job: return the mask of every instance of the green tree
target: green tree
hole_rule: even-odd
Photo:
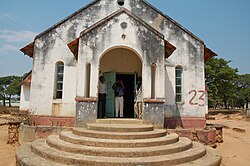
[[[248,108],[249,108],[248,104],[250,101],[250,74],[242,74],[244,75],[239,75],[238,79],[237,80],[238,89],[239,89],[238,93],[239,95],[238,104],[244,107],[245,104],[247,109]]]
[[[11,95],[19,94],[20,90],[17,89],[20,88],[20,82],[21,78],[17,76],[7,76],[5,77],[1,77],[0,80],[0,95],[3,101],[3,105],[6,106],[6,100],[9,96],[9,101],[11,97]]]
[[[236,92],[237,87],[236,82],[238,69],[234,69],[229,66],[230,61],[228,61],[222,58],[213,58],[206,62],[205,67],[206,83],[207,83],[209,95],[208,96],[209,104],[210,108],[211,106],[216,108],[219,105],[224,104],[224,108],[228,108],[228,104],[230,99],[233,99],[237,97],[235,92]]]
[[[22,77],[16,77],[14,81],[13,79],[13,82],[10,84],[9,85],[6,90],[6,94],[10,95],[9,96],[9,105],[11,108],[11,99],[13,95],[17,95],[20,96],[21,90],[21,86],[20,84],[22,80]]]

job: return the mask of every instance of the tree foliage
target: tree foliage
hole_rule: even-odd
[[[235,82],[235,81],[237,77],[237,69],[232,69],[229,65],[230,61],[226,61],[225,59],[219,58],[214,58],[206,62],[205,70],[206,80],[206,81],[208,88],[209,94],[208,98],[209,102],[209,106],[217,107],[218,105],[222,105],[224,102],[224,107],[227,108],[227,104],[230,97],[234,96],[234,91],[236,87]]]
[[[208,95],[209,107],[213,107],[216,108],[219,106],[223,106],[224,108],[235,107],[243,107],[248,103],[250,96],[249,98],[250,93],[249,89],[250,85],[250,78],[249,74],[241,75],[237,74],[238,70],[234,69],[229,66],[230,61],[220,58],[213,58],[205,63],[205,69],[206,81],[208,88]]]
[[[238,103],[240,106],[244,106],[245,103],[246,107],[247,108],[248,108],[248,104],[250,101],[250,74],[246,74],[242,75],[239,75],[237,82],[238,90],[239,97],[238,99]]]
[[[0,96],[3,101],[3,105],[6,106],[6,99],[7,99],[11,100],[11,96],[14,95],[20,95],[20,90],[21,92],[20,85],[20,84],[22,77],[16,76],[7,76],[5,77],[1,77],[0,80]],[[10,105],[10,102],[9,103]]]

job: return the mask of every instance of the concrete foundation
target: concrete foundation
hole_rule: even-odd
[[[144,123],[154,124],[152,125],[156,128],[164,128],[164,109],[163,107],[164,101],[160,100],[145,100],[144,102],[144,106],[143,119]]]
[[[95,121],[97,118],[97,99],[95,98],[77,98],[76,101],[77,101],[76,108],[76,127],[86,127],[87,122],[88,123],[95,122]]]

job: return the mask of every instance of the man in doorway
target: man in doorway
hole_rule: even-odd
[[[116,117],[123,117],[124,100],[124,97],[123,99],[125,89],[123,84],[122,80],[117,80],[113,85],[112,87],[115,93],[115,105],[116,113]]]
[[[138,81],[136,85],[135,96],[134,104],[134,108],[137,118],[142,119],[142,114],[143,110],[142,112],[143,107],[142,100],[142,77],[138,77]]]
[[[104,76],[100,76],[99,78],[98,91],[98,105],[99,119],[100,117],[102,118],[106,118],[106,102],[107,90],[105,82],[105,80]],[[100,110],[101,107],[101,112]]]

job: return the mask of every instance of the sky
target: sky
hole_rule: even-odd
[[[240,74],[250,74],[250,51],[248,50],[250,47],[250,0],[148,0],[148,2],[176,21],[205,42],[206,46],[218,54],[218,58],[223,58],[231,61],[230,66],[233,68],[238,68]],[[49,28],[72,13],[91,2],[93,0],[7,0],[0,0],[0,77],[11,75],[18,75],[20,76],[28,72],[32,69],[32,59],[20,52],[19,49],[34,41],[35,36],[41,32]]]

